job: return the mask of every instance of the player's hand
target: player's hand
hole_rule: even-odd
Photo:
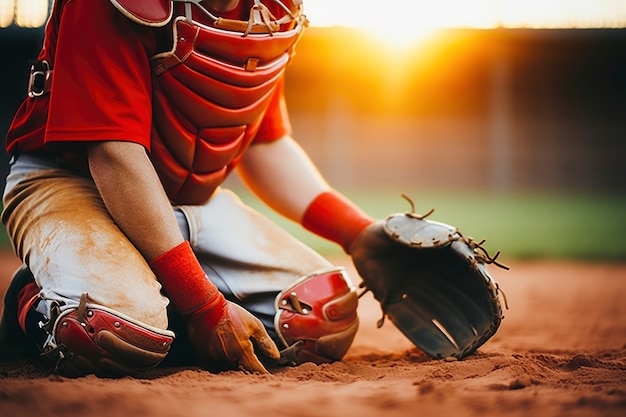
[[[191,343],[202,365],[212,371],[219,371],[231,369],[237,369],[254,373],[269,373],[255,354],[254,347],[258,347],[259,353],[276,360],[280,358],[279,350],[268,334],[260,320],[238,305],[222,299],[221,305],[213,306],[209,311],[203,311],[193,314],[188,320]]]

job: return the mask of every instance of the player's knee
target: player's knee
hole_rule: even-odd
[[[80,376],[90,374],[102,376],[121,376],[135,374],[155,367],[166,357],[174,338],[174,334],[167,330],[161,330],[140,322],[108,308],[81,300],[79,307],[65,310],[55,318],[49,329],[51,336],[44,350],[44,355],[54,360],[57,372],[67,376]]]
[[[283,358],[285,363],[298,364],[306,362],[327,363],[342,359],[352,344],[358,328],[358,318],[357,313],[358,299],[356,291],[341,268],[315,272],[302,278],[280,293],[276,299],[275,329],[284,345]]]

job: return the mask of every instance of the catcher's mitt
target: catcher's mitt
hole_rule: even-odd
[[[418,215],[412,212],[394,214],[367,227],[357,238],[350,251],[357,270],[363,279],[361,286],[372,292],[381,305],[384,314],[377,325],[381,327],[386,315],[404,335],[424,352],[437,359],[452,358],[460,359],[472,353],[494,335],[503,317],[498,286],[486,270],[486,264],[492,264],[509,269],[495,261],[499,252],[492,258],[482,246],[484,241],[477,242],[461,234],[459,230],[449,225],[424,219],[435,210],[423,215]]]

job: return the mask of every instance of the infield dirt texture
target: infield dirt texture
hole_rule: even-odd
[[[157,369],[140,378],[100,379],[92,376],[75,379],[62,378],[33,363],[0,362],[0,417],[61,416],[106,417],[129,416],[172,417],[229,416],[367,417],[384,416],[479,416],[483,417],[520,416],[546,417],[551,416],[626,416],[626,264],[551,262],[509,262],[511,271],[490,270],[505,292],[510,307],[498,333],[473,356],[458,362],[434,361],[417,351],[388,321],[382,329],[376,329],[375,323],[381,312],[369,293],[363,297],[360,306],[361,327],[351,351],[343,361],[328,365],[305,364],[295,368],[272,369],[271,375],[251,375],[235,372],[214,375],[199,369]],[[0,290],[4,291],[12,272],[19,263],[10,255],[0,255]],[[356,276],[347,259],[337,258],[337,262],[346,266],[355,281]]]

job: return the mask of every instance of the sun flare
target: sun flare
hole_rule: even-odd
[[[434,2],[419,0],[396,0],[387,3],[373,0],[312,0],[305,3],[305,12],[313,26],[337,26],[359,28],[368,31],[374,36],[393,45],[417,42],[438,29],[453,28],[537,27],[626,27],[626,0],[526,0],[522,2],[518,0],[440,0]]]

